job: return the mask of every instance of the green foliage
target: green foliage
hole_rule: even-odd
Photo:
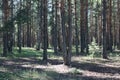
[[[15,57],[13,58],[18,57],[42,57],[42,52],[40,51],[36,51],[35,49],[31,48],[22,48],[22,51],[20,55],[17,48],[15,48],[12,55],[11,53],[9,56],[10,57]]]
[[[3,27],[0,28],[0,31],[5,31],[10,32],[8,31],[14,30],[14,20],[9,20],[5,22]]]
[[[20,9],[16,12],[16,16],[9,20],[5,22],[3,27],[0,28],[0,31],[5,31],[10,32],[8,31],[14,30],[14,22],[16,22],[18,24],[23,24],[27,22],[30,18],[28,15],[27,8],[23,8],[23,9],[20,10]]]
[[[97,44],[95,40],[95,38],[93,38],[93,40],[91,44],[89,44],[89,53],[91,57],[96,57],[100,56],[100,48]]]
[[[28,48],[26,47],[22,48],[22,52],[20,53],[19,54],[18,50],[16,46],[13,50],[13,54],[8,54],[8,58],[13,58],[26,57],[33,57],[40,58],[38,57],[42,58],[42,57],[43,53],[42,55],[43,51],[43,50],[38,51],[33,48]],[[53,53],[55,52],[51,49],[46,50],[48,51],[48,56],[50,57],[54,57]],[[2,56],[2,49],[0,47],[0,53]]]
[[[120,57],[120,53],[118,52],[113,52],[109,54],[109,56],[116,57]]]
[[[22,22],[22,24],[27,22],[28,21],[30,17],[28,16],[28,12],[27,8],[22,8],[24,9],[20,9],[17,11],[17,15],[16,15],[15,19],[17,23],[17,24],[21,24]]]

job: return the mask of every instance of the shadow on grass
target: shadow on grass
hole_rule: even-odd
[[[33,58],[21,58],[21,59],[5,60],[1,59],[0,62],[0,67],[2,67],[0,70],[0,78],[1,78],[0,80],[119,80],[115,78],[114,79],[110,78],[93,77],[91,76],[85,76],[81,74],[82,75],[75,75],[68,73],[60,73],[53,71],[51,71],[47,70],[47,71],[43,68],[38,68],[34,67],[35,64],[42,65],[43,65],[43,64],[42,60],[37,59]],[[120,75],[120,69],[118,68],[103,66],[99,65],[101,64],[90,63],[80,62],[82,63],[76,62],[72,62],[71,68],[72,67],[74,67],[78,69],[91,71],[95,72],[104,73],[110,73],[114,74],[119,73]],[[51,65],[56,65],[63,64],[63,61],[61,60],[53,59],[55,60],[49,59],[51,60],[48,60]],[[29,64],[32,66],[22,66],[25,65],[29,65]],[[3,69],[2,68],[5,68],[5,70]]]
[[[84,70],[92,71],[92,72],[105,73],[118,74],[120,74],[120,68],[113,67],[109,67],[104,65],[104,66],[100,64],[93,63],[89,63],[85,62],[87,63],[84,63],[80,62],[82,63],[76,62],[72,62],[72,67],[78,68]]]
[[[42,52],[41,51],[37,51],[33,49],[22,49],[22,52],[20,53],[19,54],[17,49],[15,49],[14,51],[14,55],[13,53],[12,56],[17,57],[41,57],[42,56]]]

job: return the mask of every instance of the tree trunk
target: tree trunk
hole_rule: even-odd
[[[19,24],[18,22],[18,48],[19,48],[18,52],[21,53],[22,43],[22,35],[21,37],[22,29],[22,25],[21,20]],[[22,0],[20,0],[20,11],[22,7]],[[20,14],[21,16],[21,11]]]
[[[66,57],[65,56],[66,60],[65,65],[69,65],[68,66],[71,64],[71,60],[72,48],[72,11],[71,13],[72,10],[71,3],[72,5],[71,0],[68,0],[68,21],[67,32],[66,30],[67,34],[67,38],[66,36],[67,40],[66,38],[67,42],[66,41],[67,46],[67,50]]]
[[[10,20],[11,24],[11,26],[10,24],[11,28],[9,32],[9,38],[8,41],[9,39],[8,44],[8,52],[11,53],[12,53],[13,43],[14,39],[13,35],[14,37],[14,28],[13,15],[13,8],[14,4],[13,6],[13,0],[11,0],[11,5],[10,3],[11,7],[11,22]]]
[[[76,39],[75,37],[76,41],[75,39],[76,45],[76,55],[79,55],[79,46],[78,48],[79,44],[79,33],[77,21],[78,21],[77,12],[77,0],[74,1],[75,7],[75,33]]]
[[[85,42],[86,44],[85,35],[86,37],[85,32],[85,4],[84,6],[85,2],[84,0],[80,0],[81,5],[80,14],[80,21],[81,35],[81,53],[84,54],[85,52],[85,45],[86,47]]]
[[[3,4],[3,12],[4,16],[3,17],[3,21],[4,27],[5,27],[8,20],[9,14],[9,9],[8,11],[9,7],[8,4],[8,0],[2,0]],[[3,56],[6,57],[8,52],[8,33],[9,32],[5,31],[3,33]]]
[[[30,23],[31,25],[31,20],[29,19],[27,21],[27,47],[31,47],[31,26]],[[30,14],[31,4],[31,0],[29,0],[29,2],[28,0],[26,4],[27,6],[27,13],[28,19],[29,17],[30,19]]]
[[[106,44],[106,6],[107,8],[106,4],[106,0],[103,0],[102,4],[103,2],[103,58],[106,59],[107,59],[107,55]]]
[[[67,58],[66,60],[67,56],[66,45],[66,33],[65,20],[65,1],[63,0],[61,0],[61,17],[62,27],[62,31],[63,43],[62,42],[63,46],[62,48],[63,54],[64,56],[63,57],[65,66],[67,63]]]
[[[38,5],[38,12],[39,24],[39,28],[37,34],[37,46],[36,50],[40,50],[41,44],[40,46],[41,42],[41,37],[42,39],[41,34],[42,29],[41,31],[43,25],[42,20],[43,11],[42,8],[43,7],[42,0],[39,0]]]
[[[117,0],[117,5],[118,11],[117,15],[118,13],[118,19],[119,17],[118,22],[118,24],[119,28],[118,26],[119,30],[118,32],[119,36],[118,47],[119,51],[120,49],[120,0]]]
[[[86,10],[85,17],[86,15],[85,20],[86,24],[85,22],[86,32],[86,54],[90,53],[89,52],[89,45],[88,47],[89,43],[89,39],[88,32],[89,34],[88,25],[88,0],[84,0],[86,1]]]
[[[47,55],[48,41],[48,34],[47,21],[47,0],[44,0],[43,3],[43,61],[47,62]]]

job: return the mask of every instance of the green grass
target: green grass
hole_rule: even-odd
[[[72,75],[61,74],[53,71],[39,70],[41,71],[34,69],[28,69],[24,70],[26,69],[16,68],[18,67],[14,68],[7,66],[3,66],[5,65],[1,66],[0,67],[0,80],[84,80],[84,79],[76,77],[74,77],[74,75],[79,74],[81,75],[81,71],[78,69],[77,68],[73,69],[74,70],[69,73]],[[38,58],[42,58],[42,50],[38,51],[33,48],[22,48],[22,52],[20,53],[18,53],[18,49],[16,48],[14,48],[13,54],[9,54],[9,56],[5,58],[6,57],[0,57],[1,62],[2,61],[9,60],[14,60],[14,58],[20,58],[18,57],[22,58],[20,57],[25,58],[23,57],[27,58],[25,57],[29,58],[33,57]],[[52,60],[53,59],[55,58],[60,60],[61,59],[63,58],[59,56],[55,56],[53,53],[53,50],[52,49],[48,49],[48,58],[49,56]],[[114,57],[115,57],[115,59],[120,56],[119,51],[118,53],[116,52],[114,53],[110,53],[109,56]],[[84,57],[83,61],[87,61],[91,60],[91,56],[89,55],[86,57],[85,55],[85,59]],[[73,50],[73,56],[75,53],[75,47]],[[101,62],[103,62],[99,60],[95,60],[99,62],[96,63]],[[1,48],[0,50],[0,54],[2,52]],[[82,60],[82,58],[79,59]]]
[[[55,73],[57,72],[47,71],[43,72],[33,71],[22,71],[17,73],[13,73],[3,72],[4,73],[0,72],[0,80],[84,80],[82,79],[79,78],[79,79],[76,77],[64,76],[61,74]]]
[[[23,48],[21,54],[20,52],[19,54],[17,49],[14,50],[14,56],[17,57],[38,57],[42,56],[42,52],[40,51],[36,51],[35,49],[31,48]]]
[[[22,70],[11,72],[13,71],[8,71],[7,69],[4,71],[3,72],[4,67],[0,67],[0,80],[79,80],[76,78],[72,77],[57,73],[58,72],[50,71],[38,71],[34,69],[35,70]]]
[[[13,68],[8,66],[0,66],[0,80],[76,80],[76,79],[68,77],[63,76],[63,74],[60,74],[56,72],[52,71],[44,71],[46,70],[39,71],[35,69],[25,69],[27,70],[22,69],[15,67],[17,68]],[[18,53],[18,49],[16,48],[14,48],[13,53],[14,54],[9,54],[8,57],[0,57],[1,61],[8,60],[14,60],[15,58],[18,59],[19,57],[22,58],[26,57],[28,58],[32,57],[39,58],[39,57],[41,58],[43,54],[42,55],[42,50],[38,51],[33,48],[22,48],[22,52],[20,53]],[[54,54],[52,49],[48,49],[47,52],[48,50],[48,57],[53,58],[51,59],[57,58],[57,59],[61,57],[57,56],[52,55]],[[73,72],[75,73],[78,71]]]
[[[0,80],[49,80],[44,78],[48,77],[46,76],[48,75],[44,72],[40,72],[33,70],[21,70],[13,72],[11,71],[6,71],[2,72],[0,71],[0,76]],[[4,68],[0,68],[1,71],[1,69],[2,69]]]
[[[21,53],[18,53],[18,48],[16,47],[14,48],[14,50],[13,50],[13,54],[8,54],[8,56],[9,58],[18,58],[18,57],[42,57],[43,54],[43,50],[38,51],[36,49],[33,48],[27,48],[27,47],[22,48],[22,52]],[[101,56],[102,54],[99,51],[98,52],[96,51],[96,52],[93,51],[92,53],[89,53],[89,54],[83,55],[83,56],[93,57],[94,59],[96,57],[100,58],[100,57],[103,57]],[[53,49],[48,49],[47,51],[48,51],[48,57],[53,57],[54,58],[54,57],[57,57],[56,55],[54,55],[54,52]],[[109,57],[119,57],[120,56],[120,53],[119,52],[113,52],[113,53],[110,53],[108,54]],[[75,47],[72,48],[72,54],[74,56],[76,55],[76,52],[75,52]],[[2,55],[2,49],[0,48],[0,55]],[[62,54],[62,53],[59,53]],[[62,56],[62,55],[61,55]],[[82,55],[81,55],[82,56]],[[58,57],[59,57],[59,56]]]
[[[33,48],[22,48],[22,51],[23,52],[19,53],[17,48],[15,47],[13,50],[13,54],[8,53],[8,57],[16,58],[17,57],[42,57],[43,53],[43,50],[38,51]],[[48,57],[53,56],[53,50],[51,49],[46,50],[48,51],[48,56],[50,56]],[[2,55],[2,51],[0,47],[0,55]]]

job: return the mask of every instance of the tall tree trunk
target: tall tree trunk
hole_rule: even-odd
[[[97,1],[96,5],[96,9],[95,20],[95,40],[97,44],[98,42],[98,29],[99,31],[98,26],[99,28],[98,23],[98,16],[99,12],[98,14],[99,6],[98,8],[99,4],[98,6],[98,0]]]
[[[90,53],[89,52],[89,45],[88,47],[89,43],[89,39],[88,32],[89,34],[88,25],[88,0],[84,0],[86,1],[85,7],[86,5],[86,7],[85,11],[86,9],[85,17],[86,15],[85,20],[86,24],[85,22],[86,32],[86,54]]]
[[[110,39],[109,42],[110,40],[109,49],[111,53],[113,50],[112,48],[113,44],[113,40],[112,27],[112,0],[109,0],[109,14],[110,20],[109,18],[110,22],[109,21],[110,29],[110,34],[109,35]]]
[[[66,41],[67,49],[66,58],[65,56],[66,60],[65,65],[70,65],[71,61],[72,47],[72,11],[71,13],[72,10],[71,3],[72,5],[71,0],[68,0],[68,21],[67,32],[66,30],[67,34],[67,38],[66,36],[67,40],[66,38],[67,42]]]
[[[9,7],[8,4],[8,0],[2,0],[3,4],[3,15],[4,13],[3,18],[3,22],[5,28],[6,25],[8,20],[9,14],[9,9],[8,11]],[[5,31],[3,33],[3,56],[6,57],[8,52],[8,33],[9,32]]]
[[[117,33],[116,28],[116,13],[114,11],[113,18],[113,38],[114,50],[116,49],[117,43],[117,38],[116,31]],[[113,6],[115,11],[115,9],[116,3],[114,2],[116,1],[113,1]]]
[[[31,47],[31,24],[30,26],[31,22],[31,19],[29,19],[27,21],[27,47]],[[26,6],[27,4],[27,14],[28,18],[30,18],[31,12],[30,14],[31,4],[31,0],[28,0]]]
[[[38,5],[38,12],[39,24],[39,28],[37,34],[37,46],[36,50],[40,50],[41,44],[40,46],[41,42],[41,37],[42,39],[41,35],[41,31],[43,31],[41,29],[43,25],[42,20],[43,11],[42,8],[43,7],[42,0],[39,0]]]
[[[21,20],[18,24],[18,48],[19,48],[18,52],[21,53],[22,47],[22,34],[21,36],[22,30],[22,25]],[[23,8],[22,7],[22,0],[20,0],[20,10]],[[20,16],[21,14],[21,10],[20,12]]]
[[[55,3],[55,21],[54,34],[54,53],[57,54],[58,54],[58,47],[57,49],[58,45],[58,33],[57,35],[58,29],[57,31],[58,27],[58,8],[59,4],[58,0],[56,0]]]
[[[120,51],[120,0],[117,0],[117,6],[118,10],[117,8],[118,12],[117,14],[119,19],[118,20],[118,24],[119,28],[118,26],[119,30],[118,32],[119,36],[118,44],[118,48]]]
[[[86,44],[85,35],[86,37],[85,32],[85,23],[84,25],[85,21],[85,1],[84,0],[80,0],[81,5],[80,14],[80,21],[81,35],[81,52],[82,54],[85,53],[85,46],[86,48],[85,42]]]
[[[43,37],[43,61],[47,62],[47,55],[48,41],[48,34],[47,21],[47,0],[44,0],[43,3],[43,32],[44,30],[43,34],[44,32]]]
[[[107,14],[106,12],[107,16],[107,39],[106,37],[107,42],[107,46],[105,47],[107,47],[107,51],[110,51],[111,53],[112,49],[112,23],[111,25],[112,21],[111,23],[112,17],[112,4],[111,0],[108,0],[108,6],[107,4],[108,9],[107,7]]]
[[[58,15],[57,13],[58,17],[58,28],[57,26],[58,30],[58,51],[62,52],[62,33],[61,20],[61,14],[60,10],[61,4],[60,6],[60,1],[57,2],[59,2],[58,5]]]
[[[11,5],[10,3],[11,7],[11,26],[10,24],[11,27],[9,35],[10,36],[9,41],[8,50],[11,54],[12,52],[13,47],[14,35],[14,28],[13,15],[13,6],[14,8],[13,0],[11,0]]]
[[[106,4],[106,0],[104,0],[102,1],[103,5],[103,58],[106,59],[107,59],[107,55],[106,44],[106,8],[107,8]]]
[[[78,48],[79,44],[79,34],[77,20],[78,22],[77,11],[77,0],[74,1],[75,7],[75,33],[76,39],[75,37],[76,41],[75,39],[76,45],[76,55],[80,54],[79,53],[79,46]]]
[[[66,46],[66,33],[65,20],[65,0],[61,0],[61,17],[62,27],[62,31],[63,43],[62,42],[63,46],[62,49],[63,53],[64,57],[63,55],[64,63],[65,64],[67,64],[67,60],[66,59],[67,55]]]

